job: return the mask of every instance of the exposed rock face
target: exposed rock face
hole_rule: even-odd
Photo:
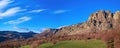
[[[97,12],[92,14],[86,24],[91,28],[98,30],[106,30],[112,28],[113,28],[113,14],[109,11],[99,11]]]
[[[59,29],[51,29],[49,28],[45,30],[41,33],[34,36],[35,37],[39,37],[37,38],[42,37],[43,38],[51,36],[55,34],[58,30]]]
[[[113,15],[114,21],[114,26],[117,27],[120,23],[120,11],[116,11],[118,12],[115,12],[114,17]]]
[[[115,14],[114,14],[109,11],[105,11],[101,10],[96,12],[92,14],[91,14],[88,20],[88,21],[85,22],[85,23],[73,25],[71,26],[63,27],[57,30],[54,35],[57,36],[58,36],[61,35],[59,36],[66,35],[71,35],[84,33],[89,32],[96,32],[104,30],[112,29],[116,27],[120,24],[120,11],[115,12]]]

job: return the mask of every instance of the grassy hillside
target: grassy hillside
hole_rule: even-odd
[[[72,40],[70,41],[61,41],[55,44],[50,43],[46,43],[39,46],[38,48],[40,47],[43,48],[106,48],[106,46],[104,42],[99,40]],[[27,46],[24,46],[20,48],[30,48],[28,44]]]
[[[106,48],[106,46],[104,42],[99,40],[86,40],[88,41],[82,40],[76,40],[72,41],[73,40],[69,41],[64,41],[58,42],[58,43],[54,45],[49,43],[42,44],[41,47],[44,48]]]
[[[28,45],[20,47],[21,48],[31,48],[29,47],[31,46]]]

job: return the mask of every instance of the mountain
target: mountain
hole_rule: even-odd
[[[8,40],[13,40],[20,39],[24,39],[32,37],[37,33],[31,32],[33,31],[23,33],[15,31],[0,31],[0,42]]]
[[[40,37],[45,38],[46,38],[46,37],[54,35],[58,30],[59,29],[55,29],[47,28],[47,29],[42,32],[43,33],[37,34],[33,37],[35,37],[40,38],[38,37],[42,38]]]
[[[70,40],[74,41],[72,40],[91,40],[89,39],[101,40],[105,42],[106,43],[106,47],[109,48],[119,48],[120,46],[119,47],[120,43],[120,29],[119,31],[120,25],[120,11],[115,11],[117,12],[113,13],[109,11],[99,10],[101,11],[98,11],[90,15],[89,19],[85,22],[84,23],[80,23],[68,26],[65,26],[57,29],[49,28],[43,31],[43,32],[39,34],[33,33],[35,32],[22,33],[14,31],[0,31],[0,39],[1,39],[0,41],[4,41],[6,42],[1,42],[0,44],[0,48],[18,48],[22,46],[25,46],[26,48],[26,44],[28,47],[28,44],[31,48],[35,48],[40,47],[38,46],[45,43],[49,43],[56,44],[58,42],[63,41]],[[27,38],[29,39],[26,39]],[[9,41],[6,41],[7,40]]]
[[[103,11],[105,10],[101,10],[96,12],[92,14],[91,14],[89,18],[86,22],[73,25],[64,27],[57,29],[48,29],[44,31],[40,34],[36,35],[39,36],[37,35],[42,36],[44,36],[45,37],[50,35],[53,36],[59,36],[70,35],[81,34],[91,32],[97,32],[106,30],[115,28],[119,25],[120,21],[120,11],[115,11],[117,12],[113,13],[107,10]],[[52,33],[54,35],[51,35]]]

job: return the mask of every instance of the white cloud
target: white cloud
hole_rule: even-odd
[[[42,33],[44,31],[50,28],[41,28],[42,29],[40,29]]]
[[[27,32],[32,31],[36,33],[40,33],[40,30],[38,29],[31,29],[24,27],[26,28],[22,27],[22,28],[17,26],[13,26],[14,30],[16,31],[23,32]]]
[[[0,19],[4,18],[5,17],[9,17],[16,14],[17,13],[23,10],[24,9],[20,9],[20,7],[13,7],[15,8],[11,8],[4,12],[0,12]]]
[[[11,20],[3,23],[5,24],[9,24],[13,26],[13,29],[15,29],[15,31],[26,32],[31,31],[27,28],[23,28],[19,27],[16,26],[24,22],[31,20],[31,17],[24,16],[15,20]]]
[[[13,27],[16,31],[25,32],[31,31],[27,28],[20,28],[16,26],[13,26]]]
[[[56,29],[60,29],[64,27],[67,27],[67,25],[63,25],[65,26],[61,26]]]
[[[30,17],[25,16],[20,18],[19,18],[15,20],[7,21],[9,22],[4,22],[4,24],[9,24],[16,25],[30,20],[32,18]]]
[[[37,12],[41,12],[47,9],[40,9],[38,10],[33,10],[28,12],[30,13]]]
[[[0,19],[2,19],[6,17],[10,17],[13,16],[19,12],[26,10],[24,9],[19,8],[21,7],[16,7],[8,8],[7,10],[3,10],[9,5],[11,5],[9,4],[14,2],[14,0],[0,0]],[[3,11],[4,11],[4,12],[3,13]]]
[[[54,14],[59,14],[64,13],[70,11],[68,10],[57,10],[52,13]]]
[[[3,9],[4,8],[9,4],[13,2],[13,0],[0,0],[0,9]]]

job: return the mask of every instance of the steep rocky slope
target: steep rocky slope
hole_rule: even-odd
[[[39,35],[43,34],[41,35],[46,36],[47,36],[51,34],[53,34],[53,36],[57,36],[70,35],[79,34],[83,33],[81,34],[88,32],[96,32],[104,30],[112,29],[117,27],[119,25],[120,21],[120,11],[116,11],[115,13],[111,13],[110,11],[106,10],[107,11],[101,10],[96,12],[92,14],[91,14],[88,20],[89,21],[87,21],[83,23],[69,26],[63,27],[58,29],[54,29],[54,32],[53,29],[46,30]]]

